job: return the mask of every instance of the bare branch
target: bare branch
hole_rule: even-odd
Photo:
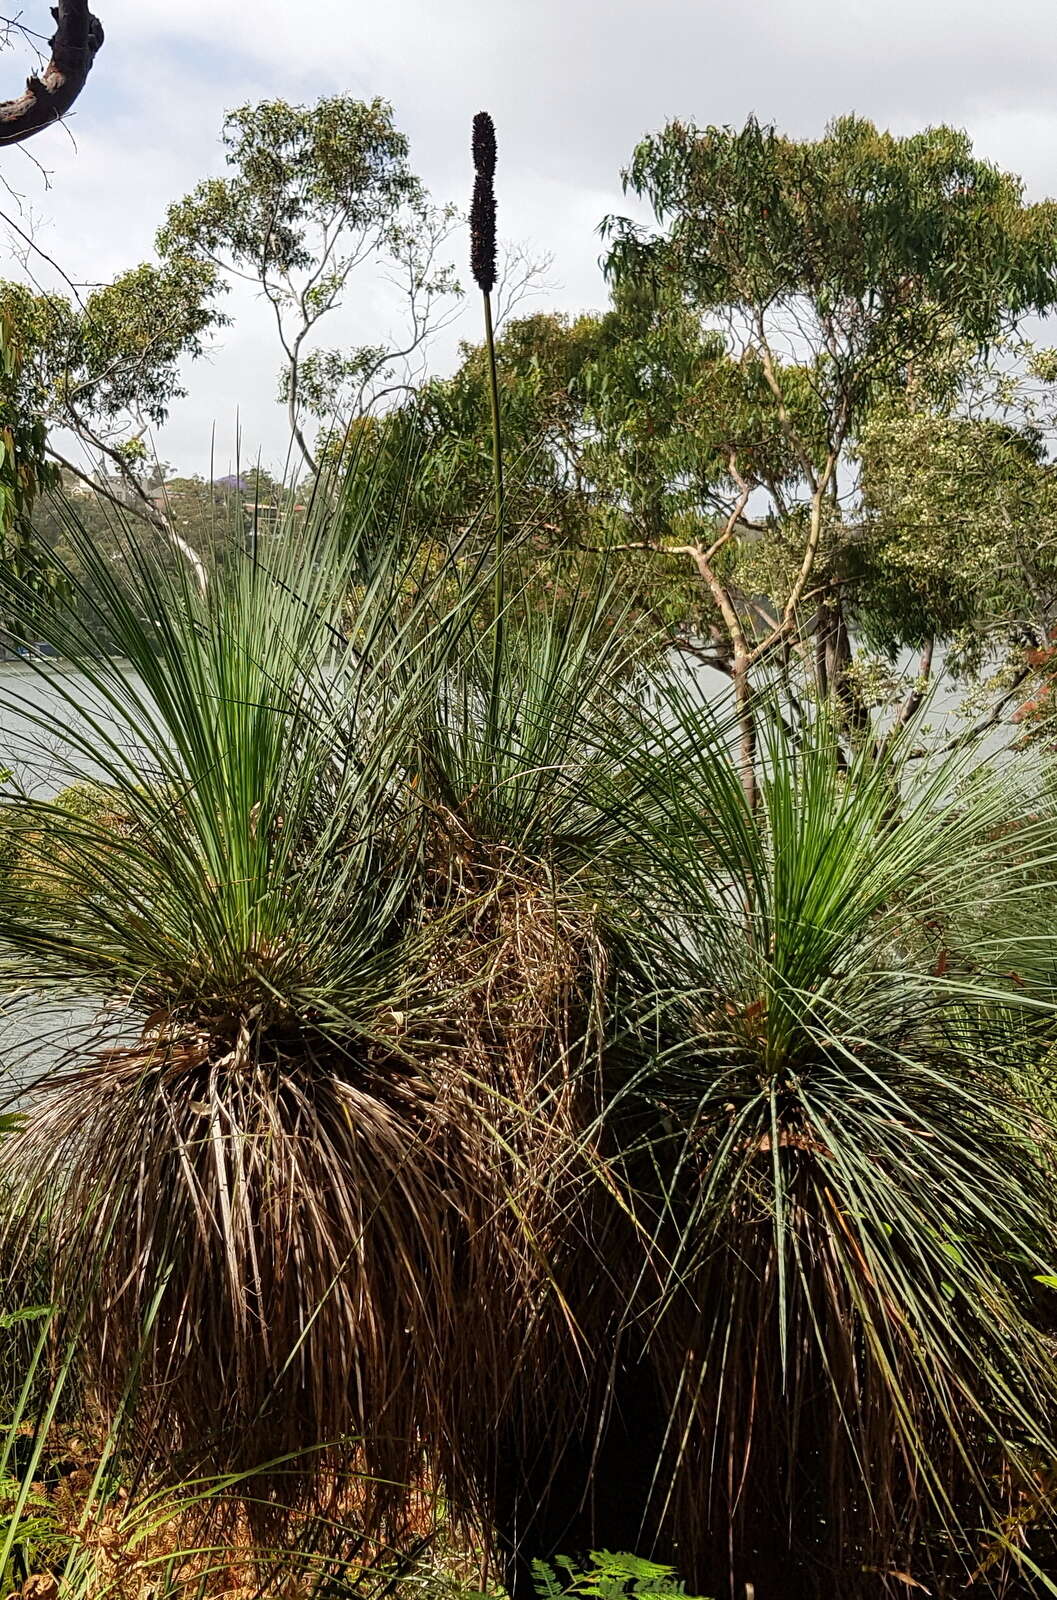
[[[159,509],[132,472],[119,451],[86,430],[86,434],[101,452],[117,466],[123,483],[132,491],[133,500],[122,498],[105,483],[87,473],[49,443],[47,452],[60,467],[110,503],[155,529],[174,547],[190,566],[200,590],[204,593],[207,585],[207,575],[204,563],[198,553],[175,529],[171,517]]]
[[[916,750],[911,752],[911,757],[919,759],[928,754],[943,755],[965,747],[975,741],[999,723],[1010,705],[1017,697],[1022,686],[1030,676],[1032,669],[1027,665],[1017,671],[990,711],[970,727],[941,745],[936,751]]]
[[[554,264],[554,255],[550,252],[535,254],[527,243],[522,241],[503,241],[500,247],[500,258],[495,299],[494,324],[496,331],[508,320],[523,300],[551,291],[557,286],[548,276]]]
[[[0,104],[0,145],[24,141],[65,116],[82,90],[96,54],[103,42],[103,29],[98,19],[88,11],[87,0],[59,0],[52,13],[58,26],[50,41],[51,57],[40,76],[29,76],[24,94]]]

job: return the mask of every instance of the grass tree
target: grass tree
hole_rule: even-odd
[[[50,613],[43,630],[63,660],[47,667],[56,709],[21,708],[41,739],[99,774],[93,806],[6,791],[3,823],[18,853],[0,894],[5,971],[13,981],[102,1001],[120,1022],[36,1091],[26,1131],[4,1151],[22,1208],[46,1220],[60,1311],[83,1321],[85,1368],[109,1418],[124,1415],[147,1460],[213,1475],[280,1463],[254,1492],[274,1509],[332,1493],[340,1466],[361,1468],[364,1528],[396,1535],[426,1468],[460,1516],[481,1510],[499,1420],[561,1372],[553,1404],[576,1408],[584,1353],[554,1286],[550,1260],[584,1235],[581,1130],[598,1114],[595,1052],[605,974],[595,875],[620,842],[593,775],[622,756],[592,733],[619,713],[629,658],[603,589],[568,606],[526,607],[497,660],[479,603],[492,578],[479,555],[439,563],[374,536],[370,473],[354,472],[351,488],[305,528],[219,566],[206,591],[129,540],[116,568],[73,523],[67,533],[89,587]],[[594,645],[606,627],[619,647],[601,664]],[[9,574],[9,604],[28,599]]]
[[[51,1253],[55,1305],[78,1325],[89,1388],[156,1466],[208,1476],[242,1473],[263,1518],[351,1498],[367,1534],[399,1535],[426,1479],[506,1557],[520,1593],[532,1558],[581,1545],[653,1547],[704,1592],[866,1597],[963,1580],[986,1558],[986,1534],[1016,1539],[1018,1501],[1052,1459],[1057,1377],[1044,1284],[1053,1271],[1052,1122],[1022,1095],[1025,1042],[1044,1057],[1052,996],[1034,910],[1050,896],[1055,834],[1046,813],[1018,817],[1006,778],[908,758],[906,738],[840,765],[833,721],[766,721],[756,804],[745,794],[734,726],[645,648],[602,579],[553,589],[512,564],[500,652],[489,598],[494,572],[472,529],[453,556],[377,526],[398,499],[356,463],[343,497],[321,495],[308,524],[220,565],[207,590],[130,542],[117,568],[71,525],[87,592],[48,611],[53,709],[22,705],[42,741],[100,774],[93,806],[39,800],[8,785],[1,815],[16,856],[0,890],[3,973],[25,986],[69,990],[108,1004],[109,1030],[35,1090],[26,1127],[3,1147],[5,1172]],[[9,572],[6,605],[34,598]],[[1038,1528],[1027,1554],[1046,1565]]]
[[[708,709],[672,690],[673,724],[701,750],[696,762],[681,739],[666,792],[664,828],[646,840],[649,925],[631,924],[620,1009],[652,1044],[648,1066],[610,1089],[609,1106],[643,1232],[645,1266],[632,1290],[660,1403],[658,1468],[641,1519],[699,1586],[767,1596],[877,1595],[967,1582],[983,1563],[1000,1584],[982,1529],[1002,1544],[1054,1455],[1055,1381],[1052,1310],[1039,1290],[1054,1251],[1050,1134],[1023,1090],[1024,1041],[1052,1037],[1052,977],[1041,977],[1037,918],[1053,868],[1053,823],[1036,815],[1013,829],[1009,780],[949,760],[921,769],[906,738],[841,770],[833,755],[837,729],[824,718],[792,740],[783,721],[769,723],[757,809],[748,806],[726,733],[708,730]],[[1036,1526],[1034,1558],[1045,1566],[1048,1536]]]

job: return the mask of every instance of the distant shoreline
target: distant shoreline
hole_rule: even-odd
[[[6,645],[0,646],[0,664],[16,664],[33,659],[58,659],[58,653],[54,647],[42,641],[11,648]]]

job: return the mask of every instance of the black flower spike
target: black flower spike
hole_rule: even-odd
[[[480,112],[474,117],[472,147],[476,175],[470,219],[471,239],[471,269],[474,279],[483,293],[489,294],[496,284],[496,205],[493,181],[496,163],[496,141],[494,124],[488,112]]]
[[[480,112],[475,115],[473,122],[472,149],[475,172],[489,180],[494,177],[496,164],[496,137],[493,119],[488,112]]]

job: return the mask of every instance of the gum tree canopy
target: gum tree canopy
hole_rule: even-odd
[[[272,310],[281,356],[279,390],[294,438],[311,470],[318,465],[308,427],[358,417],[385,399],[417,387],[416,359],[453,310],[459,290],[451,265],[444,260],[445,243],[456,218],[453,208],[433,205],[410,165],[408,140],[394,125],[391,105],[383,100],[360,101],[340,94],[299,106],[278,99],[243,105],[226,114],[222,138],[229,175],[205,180],[171,208],[156,241],[162,261],[193,259],[211,266],[225,281],[242,280],[257,286]],[[385,283],[399,291],[398,326],[375,342],[350,349],[317,344],[322,324],[357,289],[374,293]]]
[[[40,75],[30,75],[23,94],[0,103],[0,144],[10,144],[24,141],[65,115],[79,95],[104,37],[101,23],[88,9],[87,0],[59,0],[52,12],[57,27],[50,41],[51,57]]]
[[[751,120],[741,129],[672,124],[640,144],[625,175],[626,188],[653,209],[653,228],[626,218],[610,218],[608,271],[617,293],[662,327],[680,314],[723,338],[725,355],[710,381],[733,391],[724,404],[704,395],[695,429],[713,463],[701,459],[715,511],[693,536],[663,541],[666,554],[683,553],[694,561],[729,638],[734,682],[743,716],[743,770],[750,790],[754,763],[749,678],[760,663],[792,648],[816,650],[820,685],[846,699],[851,720],[849,597],[869,530],[861,528],[863,446],[896,403],[928,418],[949,413],[974,372],[1028,313],[1046,313],[1057,304],[1057,204],[1026,202],[1021,181],[977,157],[964,133],[940,126],[903,139],[849,116],[812,141],[793,140]]]

